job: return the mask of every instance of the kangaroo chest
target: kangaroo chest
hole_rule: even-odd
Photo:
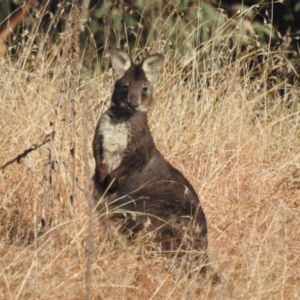
[[[105,164],[108,174],[115,170],[119,166],[124,155],[125,150],[128,146],[130,135],[129,136],[130,130],[130,124],[127,122],[117,123],[113,123],[106,112],[102,117],[100,122],[100,126],[99,130],[102,137],[102,149],[103,163]]]

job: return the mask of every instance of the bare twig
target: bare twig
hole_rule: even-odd
[[[88,146],[87,122],[86,124],[87,116],[87,109],[88,105],[85,108],[83,122],[83,161],[84,161],[86,177],[90,180],[88,180],[87,190],[85,194],[88,201],[89,222],[88,223],[88,237],[86,245],[87,268],[86,273],[86,300],[91,299],[91,273],[92,259],[94,250],[93,239],[93,210],[94,206],[92,192],[93,188],[91,178],[92,175],[89,166],[87,144]]]
[[[0,167],[0,170],[3,170],[8,166],[14,163],[14,162],[21,163],[21,160],[27,156],[30,153],[35,150],[36,150],[47,143],[50,142],[51,138],[51,135],[47,135],[44,140],[44,141],[38,144],[34,144],[29,148],[25,150],[20,154],[19,154],[15,157]]]
[[[72,186],[72,198],[75,203],[76,200],[76,179],[77,175],[76,168],[77,144],[76,114],[77,116],[76,107],[77,92],[79,73],[79,38],[81,30],[81,17],[82,13],[78,5],[76,0],[74,6],[72,13],[72,29],[71,44],[69,56],[71,68],[69,87],[69,99],[71,106],[72,130],[72,139],[70,151],[73,158]]]
[[[4,50],[4,43],[8,37],[20,24],[28,13],[30,9],[35,5],[36,0],[28,0],[28,1],[13,13],[12,14],[9,19],[6,26],[0,31],[0,57],[4,55],[5,51]]]
[[[77,92],[79,73],[80,73],[79,66],[79,38],[81,30],[81,24],[84,14],[83,9],[86,7],[82,7],[82,3],[78,3],[78,1],[74,1],[74,5],[72,13],[72,28],[71,45],[69,58],[70,60],[71,70],[69,90],[69,100],[71,107],[72,129],[72,138],[71,147],[70,151],[73,159],[72,186],[72,194],[73,204],[76,200],[77,172],[76,166],[77,148],[77,134],[78,134],[76,126],[77,120],[76,101],[78,97],[78,90]],[[88,193],[87,197],[89,202],[89,215],[88,236],[86,252],[87,261],[86,284],[86,298],[87,300],[91,299],[91,268],[93,247],[92,242],[92,209],[91,188],[91,184],[89,184],[88,189]],[[89,177],[88,163],[85,159],[86,169],[86,173]],[[88,149],[84,148],[85,154],[87,154],[87,150]],[[87,134],[84,134],[84,139],[86,139]],[[87,141],[82,144],[87,145]]]

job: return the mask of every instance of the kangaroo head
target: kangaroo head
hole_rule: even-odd
[[[117,78],[112,98],[112,105],[120,107],[132,113],[136,111],[142,111],[147,112],[151,106],[152,101],[153,87],[158,76],[163,66],[164,58],[163,54],[155,54],[148,57],[139,64],[134,64],[128,54],[122,50],[118,49],[114,49],[110,51],[112,64],[115,74]]]

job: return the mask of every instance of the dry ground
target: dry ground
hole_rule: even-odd
[[[166,260],[159,255],[146,255],[142,245],[128,245],[108,238],[102,216],[95,214],[89,231],[89,203],[94,162],[92,157],[91,144],[96,121],[109,102],[113,84],[111,74],[98,75],[82,74],[76,100],[76,114],[74,118],[68,94],[68,78],[63,61],[55,65],[41,64],[32,72],[19,65],[3,60],[0,67],[0,167],[31,147],[37,148],[19,160],[8,165],[0,174],[0,299],[85,299],[87,292],[91,299],[300,299],[300,148],[299,107],[299,87],[292,88],[285,97],[279,98],[275,86],[272,92],[266,88],[264,73],[254,82],[240,76],[240,62],[218,73],[204,74],[199,82],[182,80],[180,67],[168,65],[155,88],[156,102],[149,118],[150,126],[157,146],[167,159],[185,174],[197,191],[208,220],[209,234],[209,255],[211,263],[221,276],[221,281],[213,284],[211,279],[187,275],[180,266],[172,270],[166,267]],[[296,105],[286,107],[287,100]],[[46,224],[42,229],[42,217]],[[87,242],[92,235],[92,243]]]

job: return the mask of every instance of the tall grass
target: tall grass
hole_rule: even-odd
[[[270,82],[274,68],[273,53],[268,46],[238,54],[229,51],[210,56],[211,45],[216,44],[225,23],[217,28],[213,39],[202,45],[201,49],[191,46],[190,35],[186,35],[186,44],[192,48],[186,55],[170,49],[162,42],[165,36],[159,36],[156,43],[147,45],[154,51],[165,52],[167,63],[155,90],[155,105],[149,117],[150,127],[158,148],[169,161],[185,174],[197,191],[208,220],[209,234],[208,256],[222,280],[214,284],[211,279],[188,274],[184,270],[184,265],[170,269],[165,257],[155,254],[150,255],[142,244],[129,245],[119,236],[110,237],[103,221],[105,216],[94,213],[90,232],[88,203],[94,165],[91,148],[93,133],[98,117],[108,107],[113,85],[111,70],[102,74],[89,71],[82,66],[76,92],[76,112],[72,111],[70,95],[68,51],[62,51],[61,56],[51,56],[46,49],[34,58],[25,51],[17,57],[6,56],[0,63],[0,145],[0,167],[22,154],[24,155],[0,170],[0,299],[142,299],[300,299],[300,247],[299,243],[300,221],[299,86],[295,85],[280,91],[289,84],[285,77]],[[252,69],[253,58],[263,54],[265,60]],[[74,127],[76,136],[76,152],[73,151]],[[289,68],[289,61],[281,63],[281,68]],[[88,237],[92,238],[93,249],[88,244]],[[81,64],[89,57],[82,57]]]

